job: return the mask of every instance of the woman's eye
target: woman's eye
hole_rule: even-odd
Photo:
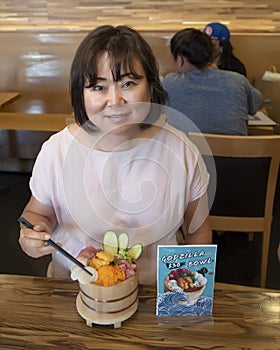
[[[102,91],[103,89],[104,88],[100,85],[97,85],[93,87],[93,90],[96,91]]]
[[[84,88],[89,90],[92,91],[100,91],[104,88],[103,87],[99,85],[93,86],[95,85],[85,85],[85,86]]]
[[[137,85],[134,81],[127,81],[123,83],[122,86],[122,87],[126,88],[127,87],[131,87]]]

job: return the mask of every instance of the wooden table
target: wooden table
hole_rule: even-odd
[[[251,135],[271,135],[275,134],[275,128],[277,124],[273,119],[269,118],[268,114],[265,108],[264,107],[259,111],[257,112],[255,116],[248,116],[248,134]]]
[[[0,108],[7,104],[11,103],[12,102],[21,96],[20,95],[18,92],[0,92]]]
[[[0,112],[0,129],[15,130],[23,130],[46,131],[54,131],[54,132],[62,130],[69,122],[74,120],[71,114],[48,113],[34,114],[26,113],[4,112]]]
[[[67,120],[73,120],[72,114],[52,113],[43,113],[37,114],[14,112],[0,112],[0,129],[13,130],[24,130],[47,131],[59,131],[65,127],[69,121]],[[20,97],[20,94],[16,92],[0,92],[0,108],[9,103],[11,103],[16,99]]]
[[[161,319],[155,316],[155,300],[156,292],[154,288],[140,287],[138,311],[129,319],[124,321],[121,328],[115,329],[111,326],[94,325],[93,328],[86,326],[85,321],[77,313],[75,303],[78,290],[77,283],[69,280],[51,279],[40,277],[33,277],[10,275],[0,275],[1,291],[0,303],[1,307],[0,325],[1,329],[0,349],[49,350],[81,350],[92,349],[115,350],[180,349],[184,350],[201,349],[248,349],[280,350],[280,291],[216,283],[215,291],[213,317],[192,319],[185,316],[185,325],[180,325],[180,317],[176,324],[162,324]]]

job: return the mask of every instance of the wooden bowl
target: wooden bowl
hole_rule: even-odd
[[[93,283],[85,284],[80,284],[80,291],[76,300],[76,306],[79,313],[86,321],[87,325],[92,326],[93,323],[106,325],[113,324],[115,329],[121,326],[121,322],[132,316],[136,311],[138,307],[138,276],[135,275],[122,282],[118,283],[114,286],[104,287]]]

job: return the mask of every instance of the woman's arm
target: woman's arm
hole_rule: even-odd
[[[51,233],[57,225],[57,220],[53,208],[45,205],[36,200],[32,195],[30,199],[23,211],[22,216],[32,223],[34,225],[34,229],[29,229],[21,225],[20,235],[19,239],[19,243],[23,251],[28,255],[35,258],[38,258],[45,255],[51,254],[54,250],[51,246],[47,245],[44,241],[50,238]]]
[[[183,239],[180,244],[212,244],[212,231],[209,214],[208,205],[208,200],[207,193],[197,200],[189,203],[186,210],[184,217],[184,222],[182,227],[183,233]]]

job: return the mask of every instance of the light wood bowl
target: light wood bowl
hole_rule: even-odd
[[[119,283],[113,286],[105,287],[93,283],[85,284],[80,284],[80,291],[77,297],[76,304],[78,312],[86,321],[87,325],[92,326],[93,323],[106,325],[113,324],[115,329],[121,326],[121,322],[132,316],[136,311],[138,307],[138,276],[135,275],[122,282]]]

